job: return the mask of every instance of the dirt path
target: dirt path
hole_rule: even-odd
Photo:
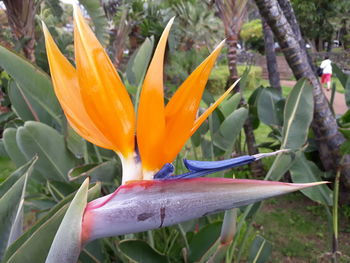
[[[281,80],[281,85],[284,86],[288,86],[293,87],[297,81],[291,80],[293,78],[293,74],[291,70],[284,57],[285,56],[277,56],[277,62]],[[336,92],[335,95],[333,106],[335,113],[335,114],[340,115],[344,114],[348,109],[347,104],[346,106],[344,94]],[[262,67],[262,78],[264,79],[268,79],[268,74],[266,64],[266,59],[264,56],[260,56],[256,64]],[[326,90],[327,89],[322,89],[325,94],[328,100],[330,100],[331,94],[331,92]]]
[[[347,105],[346,104],[344,94],[337,92],[335,92],[335,96],[333,104],[334,111],[336,115],[341,115],[345,113],[348,109]],[[281,80],[281,85],[284,86],[288,86],[292,87],[295,85],[296,81],[286,80]],[[329,101],[331,97],[331,91],[327,91],[326,89],[323,89],[323,91],[326,96]]]

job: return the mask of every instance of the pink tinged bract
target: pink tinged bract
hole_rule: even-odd
[[[121,186],[113,194],[94,200],[88,204],[84,214],[82,239],[85,244],[91,241],[99,238],[139,232],[171,225],[225,210],[250,204],[271,197],[292,192],[308,187],[326,183],[327,182],[319,182],[303,184],[297,184],[276,182],[255,180],[235,179],[217,178],[196,178],[192,179],[183,179],[167,181],[168,180],[139,181]]]

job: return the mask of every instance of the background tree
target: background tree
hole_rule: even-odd
[[[262,54],[264,53],[264,52],[263,29],[261,19],[253,19],[243,24],[239,35],[243,43],[246,50],[255,50]]]
[[[247,0],[232,1],[230,0],[214,0],[218,11],[218,14],[222,21],[224,26],[227,48],[228,46],[228,55],[227,53],[231,82],[233,82],[238,79],[237,68],[237,45],[238,41],[239,33],[243,24],[246,13],[246,8]]]
[[[332,43],[335,36],[335,32],[340,29],[343,16],[348,16],[350,8],[350,2],[346,0],[336,0],[332,1],[322,0],[311,0],[307,1],[299,0],[291,0],[292,4],[299,22],[301,31],[304,37],[312,41],[317,51],[322,51],[325,47],[325,42],[328,42],[328,51],[331,49]]]
[[[247,10],[246,8],[247,0],[242,0],[238,1],[232,0],[216,0],[215,2],[218,12],[218,14],[222,21],[224,26],[226,39],[226,43],[228,48],[227,54],[229,71],[230,73],[230,81],[232,82],[238,79],[237,72],[237,45],[239,33],[241,29]],[[251,155],[256,154],[259,152],[256,146],[255,136],[254,136],[252,124],[249,117],[244,125],[244,130],[246,137],[248,152]],[[255,177],[262,177],[265,173],[261,160],[250,165],[252,173]],[[244,98],[242,96],[241,104],[245,104]],[[239,85],[236,90],[239,92]]]
[[[35,18],[37,6],[34,0],[2,0],[6,7],[6,11],[8,19],[8,22],[11,28],[13,36],[20,44],[26,58],[28,58],[31,62],[35,62],[34,48],[35,44]]]
[[[264,42],[266,61],[268,73],[269,81],[270,85],[281,93],[282,93],[280,82],[280,78],[277,64],[277,60],[275,50],[274,37],[272,32],[269,26],[265,20],[264,18],[263,21],[263,26]]]
[[[271,28],[283,51],[287,61],[297,79],[306,78],[310,81],[313,87],[314,105],[314,116],[312,126],[317,143],[321,161],[325,169],[335,171],[340,167],[343,173],[342,180],[344,185],[348,190],[350,187],[350,172],[347,168],[350,164],[349,158],[345,158],[343,164],[340,163],[341,157],[340,148],[341,144],[345,141],[343,136],[338,130],[337,123],[329,107],[328,102],[322,90],[322,88],[318,79],[313,71],[303,47],[301,47],[297,37],[282,10],[277,1],[278,0],[255,0],[262,17],[264,17]]]

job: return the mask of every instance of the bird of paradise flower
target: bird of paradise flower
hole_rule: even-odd
[[[163,89],[163,69],[164,55],[167,39],[173,20],[169,21],[158,43],[144,80],[138,107],[137,118],[130,98],[119,76],[107,54],[84,19],[78,7],[74,5],[74,21],[75,67],[63,56],[54,42],[47,28],[43,25],[50,69],[56,95],[71,126],[85,139],[101,147],[115,151],[121,159],[123,168],[122,185],[113,193],[90,202],[85,209],[81,230],[81,245],[98,238],[142,231],[170,225],[216,212],[248,204],[274,196],[298,190],[323,183],[295,184],[265,181],[218,178],[197,178],[201,176],[247,163],[272,154],[263,154],[213,162],[185,160],[185,164],[189,172],[182,175],[173,175],[173,167],[171,163],[189,138],[222,101],[228,96],[234,85],[228,90],[197,119],[196,116],[204,89],[211,70],[224,43],[220,43],[214,50],[193,72],[183,83],[165,107]]]

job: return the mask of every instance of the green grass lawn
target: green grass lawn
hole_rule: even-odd
[[[263,236],[272,243],[273,247],[272,257],[269,262],[331,262],[329,255],[332,246],[331,227],[327,213],[324,207],[311,201],[301,193],[299,192],[265,201],[253,224],[256,230]],[[342,254],[340,262],[350,262],[350,229],[348,223],[350,219],[349,216],[342,213],[339,218],[340,229],[339,234],[339,250]]]

